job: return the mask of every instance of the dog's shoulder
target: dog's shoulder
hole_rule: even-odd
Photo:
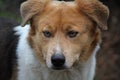
[[[12,76],[11,73],[12,75],[13,65],[16,65],[16,54],[15,56],[16,49],[15,51],[17,44],[18,40],[18,36],[13,34],[16,32],[13,30],[14,27],[18,25],[19,24],[15,21],[0,17],[0,80],[10,80],[8,79]]]

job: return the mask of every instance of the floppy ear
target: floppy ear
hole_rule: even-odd
[[[42,12],[45,6],[50,0],[29,0],[21,4],[21,6],[20,10],[22,18],[22,22],[21,26],[25,26],[25,25],[27,22],[28,21],[35,15],[40,12]]]
[[[97,0],[76,0],[76,2],[79,8],[79,10],[85,14],[89,17],[94,21],[96,22],[98,26],[104,30],[107,30],[107,22],[109,14],[109,11],[107,7]]]

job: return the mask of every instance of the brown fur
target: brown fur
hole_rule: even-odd
[[[23,17],[23,21],[22,26],[24,26],[27,21],[30,20],[31,28],[29,35],[28,40],[29,41],[31,46],[34,50],[38,59],[45,64],[46,59],[50,59],[50,58],[55,52],[55,48],[57,43],[59,43],[61,48],[62,48],[62,52],[65,56],[68,62],[69,62],[68,66],[71,67],[77,61],[87,61],[91,55],[97,43],[100,43],[100,32],[97,26],[98,26],[104,29],[107,29],[106,20],[107,22],[108,14],[108,9],[101,3],[97,0],[77,0],[74,2],[65,2],[42,0],[29,0],[22,4],[21,11]],[[74,38],[69,38],[65,33],[71,30],[77,31],[80,33]],[[47,30],[51,32],[52,33],[52,37],[51,38],[47,38],[43,35],[43,31],[46,30]]]

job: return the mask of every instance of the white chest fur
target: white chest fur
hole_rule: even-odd
[[[19,40],[18,46],[17,48],[18,64],[18,80],[93,80],[95,68],[96,62],[95,56],[98,49],[99,49],[99,45],[97,45],[94,51],[92,56],[90,58],[86,63],[82,63],[76,67],[72,68],[74,69],[63,71],[57,71],[51,70],[44,66],[39,63],[41,62],[38,62],[34,56],[34,52],[30,46],[29,45],[27,41],[27,38],[29,30],[29,25],[27,25],[24,27],[19,26],[15,28],[15,30],[17,35],[20,35]]]

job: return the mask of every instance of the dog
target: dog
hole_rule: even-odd
[[[96,62],[95,56],[100,47],[101,41],[101,32],[100,28],[104,30],[107,30],[107,22],[109,14],[109,11],[107,7],[99,1],[97,0],[77,0],[69,2],[62,1],[42,0],[28,0],[24,2],[23,2],[20,10],[22,18],[22,22],[21,26],[14,27],[15,35],[19,36],[16,50],[17,60],[17,64],[16,69],[18,70],[14,70],[12,80],[93,80],[94,78]],[[29,26],[26,22],[30,22]]]

